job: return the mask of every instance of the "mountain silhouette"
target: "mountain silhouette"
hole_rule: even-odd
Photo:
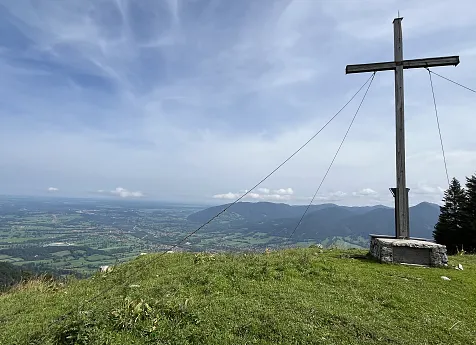
[[[307,206],[293,206],[282,203],[260,202],[255,203],[247,202],[240,202],[231,206],[225,213],[220,216],[223,232],[232,232],[239,229],[254,232],[266,233],[272,236],[289,236],[295,231],[292,238],[296,241],[305,240],[311,240],[322,241],[328,238],[337,237],[368,238],[370,234],[395,235],[395,220],[394,209],[382,205],[358,207],[342,206],[331,204],[312,205],[300,223],[299,222]],[[440,212],[438,205],[426,202],[410,207],[410,231],[411,237],[432,238],[432,232]],[[189,216],[188,220],[192,222],[204,223],[231,204],[226,204],[205,209]],[[214,230],[220,229],[219,225]]]

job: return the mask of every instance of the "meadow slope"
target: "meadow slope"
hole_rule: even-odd
[[[284,250],[259,254],[221,254],[217,255],[184,253],[144,255],[105,274],[99,273],[87,280],[72,280],[63,284],[45,281],[30,281],[0,296],[0,344],[237,344],[476,344],[476,257],[468,255],[450,257],[449,267],[442,269],[380,264],[368,259],[363,251],[322,250],[318,248]],[[460,263],[465,267],[462,272],[450,266]],[[84,302],[102,290],[102,295],[90,302]],[[441,276],[450,277],[450,281],[442,280]],[[68,317],[59,318],[69,311]]]

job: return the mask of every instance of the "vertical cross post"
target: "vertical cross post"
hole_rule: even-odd
[[[346,74],[395,70],[395,99],[396,121],[396,177],[397,187],[391,190],[395,197],[395,213],[396,237],[408,239],[410,234],[409,231],[409,213],[408,190],[406,186],[405,157],[404,107],[404,96],[403,73],[403,69],[426,68],[440,66],[459,65],[459,56],[450,56],[407,60],[403,60],[403,51],[401,22],[403,18],[394,18],[393,24],[394,26],[394,61],[353,65],[346,65]]]
[[[404,118],[404,95],[403,72],[403,47],[401,22],[402,18],[397,18],[393,20],[394,30],[394,45],[395,73],[395,90],[396,124],[396,173],[397,191],[395,201],[396,210],[398,210],[396,214],[396,238],[409,238],[409,226],[408,222],[409,218],[409,210],[408,195],[406,187],[405,156],[405,141]]]

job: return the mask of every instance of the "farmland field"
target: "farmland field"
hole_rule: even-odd
[[[0,260],[38,272],[54,270],[61,274],[74,273],[81,276],[88,275],[97,270],[100,265],[109,265],[130,260],[144,253],[165,251],[201,224],[187,221],[187,216],[207,207],[204,206],[182,205],[171,205],[155,202],[116,200],[106,200],[18,197],[1,196],[0,201]],[[246,229],[240,230],[238,225],[231,228],[226,213],[216,222],[210,225],[174,249],[174,251],[209,251],[260,250],[266,247],[286,246],[286,238],[257,232],[252,234]]]

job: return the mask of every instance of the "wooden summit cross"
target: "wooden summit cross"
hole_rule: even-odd
[[[406,185],[405,158],[404,108],[403,69],[418,68],[426,68],[440,66],[459,65],[459,56],[454,56],[407,60],[403,60],[402,35],[401,22],[403,18],[399,17],[394,19],[393,23],[394,27],[394,61],[390,62],[375,63],[352,65],[346,65],[346,74],[368,72],[391,70],[395,70],[395,99],[396,121],[396,179],[397,187],[395,191],[396,238],[410,238],[409,231],[409,215],[408,192]]]

